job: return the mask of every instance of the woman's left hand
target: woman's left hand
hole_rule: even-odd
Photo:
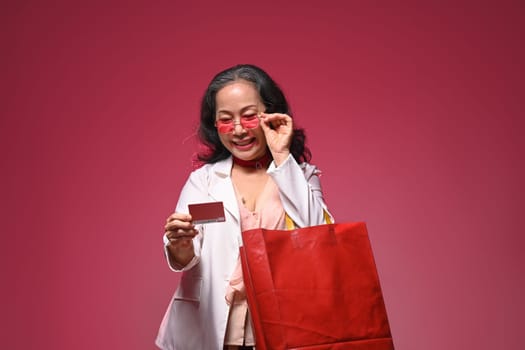
[[[277,166],[278,166],[287,159],[290,153],[290,148],[293,132],[293,122],[291,117],[288,114],[274,113],[269,114],[265,113],[260,114],[262,128],[265,134],[267,144]]]

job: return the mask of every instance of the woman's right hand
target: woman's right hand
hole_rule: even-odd
[[[191,221],[192,219],[191,215],[182,213],[172,213],[167,219],[165,227],[165,237],[169,240],[168,249],[171,254],[173,259],[179,264],[184,266],[191,261],[194,255],[193,246],[193,242],[192,240],[198,233]]]

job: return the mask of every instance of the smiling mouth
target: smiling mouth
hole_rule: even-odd
[[[234,146],[238,148],[245,148],[249,147],[254,144],[255,140],[254,138],[249,138],[251,139],[240,141],[233,141]]]

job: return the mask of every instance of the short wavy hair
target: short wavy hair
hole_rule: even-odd
[[[266,113],[283,113],[292,116],[288,103],[281,89],[267,73],[259,67],[248,64],[240,64],[227,69],[217,74],[210,83],[202,99],[201,106],[200,124],[198,131],[198,137],[201,143],[205,146],[205,150],[203,150],[197,154],[198,161],[205,163],[214,163],[222,160],[228,158],[231,154],[224,146],[220,140],[218,133],[215,126],[216,108],[216,96],[218,91],[225,86],[235,81],[244,80],[253,83],[261,98],[266,108]],[[311,153],[309,149],[305,144],[306,140],[304,129],[294,127],[290,151],[292,155],[298,163],[309,162],[311,158]]]

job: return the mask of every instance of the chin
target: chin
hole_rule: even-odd
[[[265,153],[260,150],[256,150],[244,151],[235,150],[235,151],[231,153],[236,157],[243,160],[251,160],[259,158],[263,156],[264,154]]]

